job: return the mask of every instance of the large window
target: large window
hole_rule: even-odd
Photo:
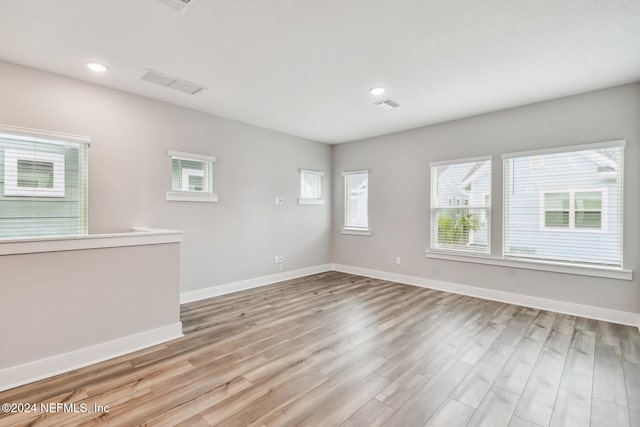
[[[431,250],[438,251],[490,254],[491,164],[491,157],[431,163]]]
[[[213,191],[213,164],[216,159],[212,156],[174,151],[168,151],[171,158],[172,176],[172,190],[166,194],[166,199],[170,201],[194,201],[217,202],[218,198]]]
[[[503,155],[504,165],[504,256],[508,258],[532,259],[618,267],[622,266],[623,142],[613,142],[575,147],[568,147],[551,150]]]
[[[323,172],[319,171],[300,169],[300,196],[298,200],[298,204],[324,204],[323,191]]]
[[[370,235],[368,212],[368,198],[369,170],[362,171],[351,171],[343,173],[344,183],[344,226],[342,230],[343,234],[353,234]]]
[[[25,237],[87,234],[88,229],[87,218],[87,174],[88,138],[6,126],[0,126],[0,239],[8,239]]]

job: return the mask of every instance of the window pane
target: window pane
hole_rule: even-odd
[[[50,142],[43,136],[31,139],[26,135],[21,134],[14,139],[9,135],[0,136],[0,239],[7,239],[36,236],[79,235],[87,233],[87,145],[82,143],[56,140]]]
[[[545,227],[562,227],[569,228],[569,220],[570,216],[569,211],[546,211],[545,214]]]
[[[49,188],[53,188],[54,166],[53,162],[42,162],[18,159],[17,163],[18,183],[18,187]]]
[[[577,211],[575,218],[575,224],[576,228],[589,228],[600,229],[602,226],[602,216],[601,212],[593,212]]]
[[[197,192],[204,192],[208,193],[212,192],[211,167],[212,162],[200,160],[194,160],[173,157],[172,160],[172,191]]]
[[[491,160],[486,160],[457,163],[435,166],[431,168],[432,181],[431,196],[431,249],[483,253],[490,253],[489,239],[490,235],[491,169]]]
[[[318,172],[306,171],[301,171],[301,198],[308,199],[322,199],[322,174]]]
[[[568,211],[570,206],[570,193],[546,193],[545,196],[545,210],[553,210],[560,211],[558,210]]]
[[[504,246],[504,256],[622,267],[623,157],[623,144],[619,146],[543,154],[516,156],[504,160]]]
[[[345,175],[345,227],[368,228],[368,173],[354,174]]]
[[[576,210],[600,210],[602,207],[602,192],[576,192],[575,197],[575,204]]]

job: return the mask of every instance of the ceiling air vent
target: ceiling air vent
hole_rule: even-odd
[[[160,2],[182,13],[183,13],[197,0],[157,0]]]
[[[374,104],[384,111],[389,111],[399,107],[399,104],[391,100],[388,100],[380,102]]]
[[[177,90],[189,94],[194,95],[207,88],[166,74],[164,74],[149,69],[145,69],[138,77],[139,79],[162,86]]]

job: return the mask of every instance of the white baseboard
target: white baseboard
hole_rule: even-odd
[[[84,348],[16,366],[0,370],[0,392],[22,385],[97,363],[139,350],[169,341],[183,336],[181,321],[166,326],[138,333]]]
[[[181,304],[227,294],[235,292],[259,287],[283,281],[297,278],[313,274],[325,272],[331,270],[331,264],[324,264],[275,274],[229,283],[191,291],[185,291],[180,294],[180,302]]]
[[[417,286],[501,302],[529,307],[615,323],[633,326],[640,330],[640,314],[561,301],[490,289],[435,280],[364,268],[338,264],[332,264],[332,270]]]

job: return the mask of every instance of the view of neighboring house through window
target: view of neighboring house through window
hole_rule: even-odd
[[[491,166],[491,156],[487,157],[431,163],[431,250],[440,251],[459,252],[483,254],[490,254]]]
[[[504,257],[530,259],[622,267],[622,213],[623,141],[575,147],[568,147],[536,152],[504,154]]]
[[[167,200],[176,201],[217,201],[217,195],[213,193],[213,165],[216,157],[203,155],[173,151],[169,151],[169,155],[172,163],[172,191],[167,192]]]
[[[87,138],[5,126],[0,126],[0,239],[40,236],[69,235],[87,234],[87,155],[89,139]]]
[[[343,233],[348,234],[361,234],[370,235],[368,213],[368,193],[369,171],[365,170],[363,171],[357,171],[343,172],[344,184],[344,222]]]
[[[298,200],[298,204],[324,204],[323,192],[323,188],[322,184],[323,180],[323,172],[303,169],[300,169],[300,196]]]

